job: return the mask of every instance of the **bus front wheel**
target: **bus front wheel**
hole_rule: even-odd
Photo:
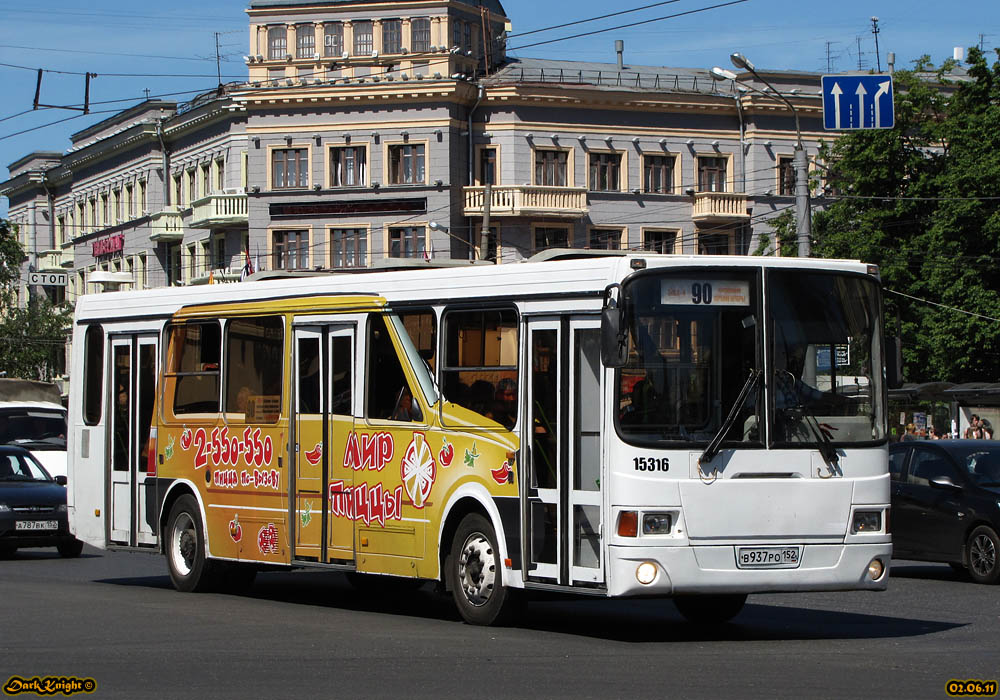
[[[458,611],[468,624],[489,625],[503,624],[511,619],[516,609],[516,592],[503,585],[495,530],[489,521],[481,515],[473,513],[465,516],[455,532],[447,571],[448,581]]]
[[[729,594],[727,595],[702,595],[678,596],[673,599],[676,607],[683,617],[692,623],[717,624],[727,622],[736,616],[743,608],[747,599],[747,594]]]
[[[170,511],[167,527],[166,553],[170,577],[176,589],[183,592],[199,592],[213,589],[218,583],[219,564],[207,558],[203,524],[197,502],[192,495],[184,495],[177,499]]]

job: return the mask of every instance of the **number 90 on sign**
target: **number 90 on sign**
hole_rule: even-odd
[[[28,284],[32,286],[66,286],[68,282],[68,277],[67,273],[51,272],[31,272],[28,276]]]
[[[694,306],[746,306],[750,304],[750,291],[749,282],[745,280],[732,280],[712,278],[706,279],[672,279],[664,279],[661,285],[661,303],[667,305]]]

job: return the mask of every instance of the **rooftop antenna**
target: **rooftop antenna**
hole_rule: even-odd
[[[881,73],[880,55],[879,52],[878,35],[880,31],[878,24],[878,17],[874,16],[871,19],[873,29],[872,29],[875,39],[875,44],[877,64],[877,72]]]
[[[221,58],[219,45],[219,41],[220,33],[215,31],[214,35],[215,39],[216,57],[217,69],[218,83],[220,88],[222,87],[221,74]]]

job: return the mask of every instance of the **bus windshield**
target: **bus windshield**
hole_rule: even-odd
[[[768,273],[769,315],[773,329],[770,387],[773,410],[773,443],[779,445],[814,444],[821,440],[835,444],[871,443],[885,438],[885,409],[883,401],[880,336],[880,302],[875,280],[866,277],[800,270],[773,270]]]
[[[759,414],[763,382],[757,382],[738,408],[734,406],[744,387],[763,364],[759,302],[760,277],[757,272],[712,269],[678,272],[652,271],[638,274],[623,286],[624,313],[623,326],[627,333],[628,355],[617,386],[618,425],[623,438],[634,443],[672,441],[688,443],[707,443],[713,439],[732,410],[738,411],[722,441],[761,445]]]

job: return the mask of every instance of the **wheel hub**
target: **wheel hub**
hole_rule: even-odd
[[[979,535],[973,541],[970,550],[970,566],[979,576],[986,576],[992,571],[996,565],[996,559],[997,553],[993,542],[987,535]]]
[[[481,534],[475,533],[468,537],[463,547],[458,562],[459,572],[459,582],[469,602],[476,607],[487,604],[493,592],[495,581],[495,567],[492,547],[488,539]]]

